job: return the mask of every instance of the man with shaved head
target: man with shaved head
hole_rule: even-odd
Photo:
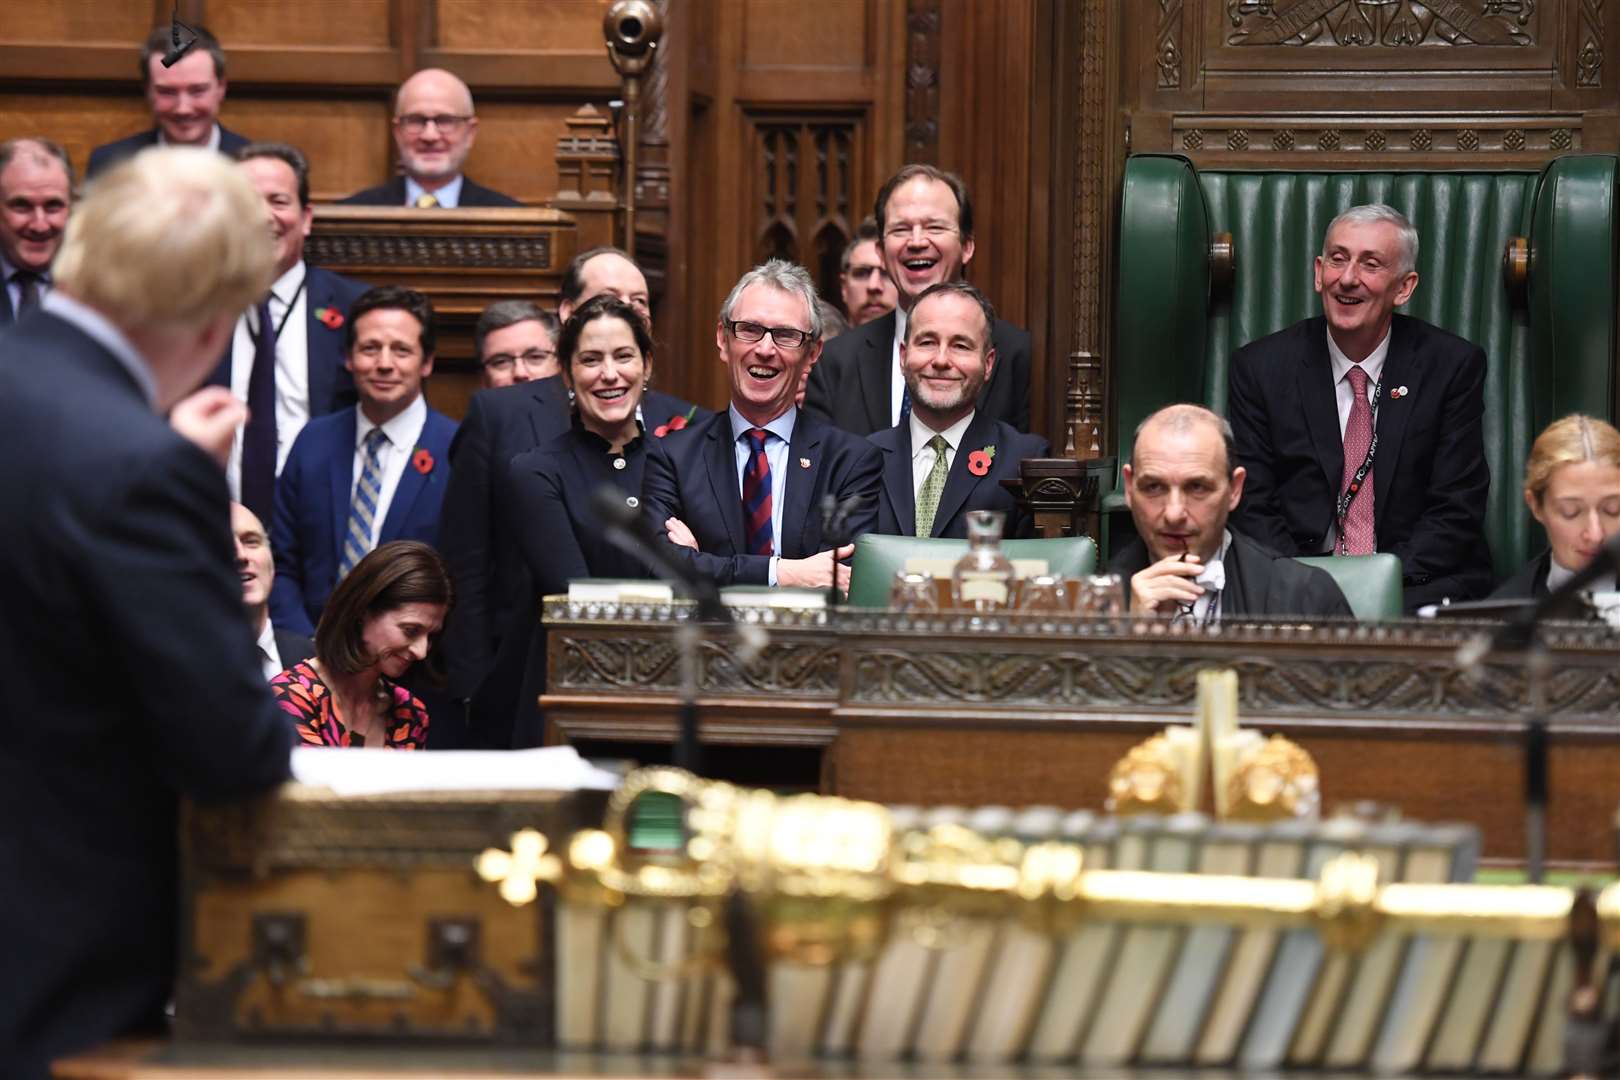
[[[401,172],[386,183],[351,195],[341,202],[360,205],[455,209],[461,207],[513,207],[522,205],[518,200],[475,183],[461,171],[477,135],[478,122],[469,88],[461,79],[444,69],[431,68],[416,72],[397,89],[392,126]]]
[[[1287,616],[1298,617],[1353,616],[1347,602],[1330,575],[1281,555],[1229,528],[1228,517],[1243,498],[1245,470],[1234,462],[1232,428],[1222,417],[1198,405],[1181,404],[1166,407],[1149,416],[1136,430],[1130,463],[1123,468],[1125,495],[1139,536],[1113,558],[1109,569],[1127,579],[1126,598],[1132,611],[1156,613],[1204,627],[1228,617]]]

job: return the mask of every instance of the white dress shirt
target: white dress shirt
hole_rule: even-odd
[[[440,208],[450,209],[459,208],[459,199],[463,186],[464,177],[459,174],[441,188],[430,193],[409,176],[405,176],[406,206],[414,207],[422,194],[433,194]]]
[[[1564,568],[1555,557],[1550,557],[1546,585],[1549,592],[1555,591],[1575,576],[1578,571]],[[1592,582],[1587,591],[1594,594],[1603,593],[1613,593],[1616,589],[1616,575],[1611,571]]]
[[[1194,603],[1188,620],[1197,626],[1205,626],[1218,621],[1222,615],[1221,599],[1226,583],[1224,563],[1233,540],[1229,530],[1223,530],[1222,544],[1215,557],[1204,564],[1194,581],[1205,589]]]
[[[209,138],[205,148],[217,152],[219,151],[221,140],[221,126],[216,122],[212,127]],[[164,135],[163,129],[160,125],[157,129],[158,145],[163,146],[171,145]]]
[[[267,681],[281,673],[284,668],[275,639],[274,626],[266,616],[256,644],[260,654],[261,667]]]
[[[306,275],[305,263],[301,260],[273,283],[268,304],[271,323],[282,330],[277,336],[275,372],[277,452],[276,471],[278,477],[296,437],[311,416],[307,320],[307,289],[302,288]],[[258,314],[255,306],[238,318],[233,338],[230,385],[233,395],[246,402],[255,355]],[[239,425],[227,465],[227,477],[233,499],[240,499],[241,462],[244,425]]]
[[[891,426],[898,425],[901,415],[902,401],[906,387],[901,364],[900,346],[905,341],[908,319],[906,310],[898,306],[894,309],[896,315],[895,336],[892,348],[891,381]]]
[[[1342,352],[1329,331],[1327,337],[1329,354],[1335,381],[1335,391],[1340,433],[1342,441],[1354,399],[1354,389],[1348,377],[1351,367],[1357,366]],[[1389,348],[1392,333],[1386,332],[1385,336],[1366,358],[1358,364],[1367,374],[1369,381],[1367,392],[1370,400],[1374,387],[1379,383]],[[1380,395],[1381,400],[1387,397],[1387,391]]]
[[[914,504],[927,477],[934,467],[935,453],[928,445],[936,434],[942,436],[948,445],[945,454],[945,467],[948,471],[960,449],[967,428],[971,423],[976,411],[971,411],[960,420],[943,431],[936,432],[921,421],[914,409],[909,418],[911,442],[913,448],[912,463]]]
[[[427,417],[427,406],[420,392],[408,407],[381,426],[386,437],[377,455],[382,473],[379,497],[369,539],[371,548],[375,547],[401,479],[420,438]],[[363,409],[357,409],[357,426],[353,473],[350,496],[352,506],[353,492],[363,469],[363,448],[366,438],[377,426],[365,416]]]
[[[0,255],[0,283],[4,284],[14,318],[20,311],[22,291],[21,285],[11,278],[17,268]],[[39,274],[39,278],[36,286],[38,295],[41,300],[47,295],[51,287],[51,280],[49,268]]]
[[[789,451],[798,409],[793,407],[763,427],[770,435],[765,441],[765,451],[771,475],[771,491],[773,554],[769,567],[768,583],[774,586],[777,582],[777,565],[781,556],[783,511],[786,481],[789,467]],[[743,478],[751,452],[751,442],[743,438],[743,433],[756,426],[741,416],[733,404],[728,407],[737,472],[739,504],[741,500]]]

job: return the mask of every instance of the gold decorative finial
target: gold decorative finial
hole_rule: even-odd
[[[510,852],[494,848],[486,849],[478,858],[476,868],[481,879],[489,883],[500,882],[500,895],[514,906],[526,905],[536,898],[538,881],[557,882],[562,874],[561,862],[556,856],[547,853],[548,841],[542,833],[533,829],[524,829],[512,834]]]

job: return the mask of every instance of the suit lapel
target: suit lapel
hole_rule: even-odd
[[[530,448],[539,446],[546,441],[547,433],[541,419],[547,411],[559,408],[561,404],[560,395],[564,393],[560,375],[531,382],[533,400],[539,403],[539,410],[528,410],[528,417],[531,433]]]
[[[305,312],[308,397],[311,417],[323,414],[334,400],[337,367],[341,364],[341,358],[332,355],[342,350],[334,348],[334,332],[328,329],[316,316],[317,310],[334,305],[331,283],[314,267],[306,266],[306,279]]]
[[[1376,423],[1378,446],[1373,468],[1375,533],[1391,500],[1384,495],[1391,491],[1412,406],[1410,395],[1419,392],[1422,371],[1408,327],[1398,316],[1392,328],[1390,346],[1382,374],[1378,413]],[[1390,393],[1397,388],[1405,388],[1400,398],[1391,399]]]
[[[734,554],[745,554],[748,550],[742,515],[740,489],[732,443],[729,413],[722,412],[717,415],[707,432],[703,451],[712,492]]]
[[[416,449],[426,441],[428,427],[433,421],[430,413],[415,444],[402,449],[407,456],[406,465],[400,479],[378,535],[379,545],[397,538],[403,530],[404,523],[409,520],[415,502],[429,481],[430,473],[424,473],[416,468],[413,460]]]
[[[892,508],[900,535],[913,535],[915,530],[915,501],[910,433],[908,427],[900,426],[883,435],[885,456],[883,479],[883,490]],[[898,436],[890,440],[889,435]]]
[[[1226,579],[1221,598],[1221,614],[1223,618],[1230,616],[1242,616],[1264,609],[1264,597],[1257,592],[1264,587],[1266,574],[1248,558],[1249,553],[1242,547],[1239,537],[1234,533],[1223,564]]]
[[[1325,320],[1312,319],[1306,332],[1309,338],[1305,358],[1296,371],[1298,394],[1318,460],[1323,470],[1329,490],[1337,497],[1343,478],[1343,443],[1339,425],[1332,366],[1327,349]]]
[[[806,539],[812,516],[811,499],[817,488],[817,479],[823,464],[821,450],[821,428],[800,411],[797,417],[785,465],[788,475],[784,478],[783,489],[782,537],[777,545],[777,554],[784,557],[799,558],[815,553]],[[788,534],[797,524],[797,531],[790,546]]]
[[[333,556],[335,565],[341,565],[343,542],[347,527],[356,467],[357,407],[346,410],[343,423],[337,428],[329,472],[330,510],[333,516]]]
[[[863,337],[861,351],[856,358],[857,374],[861,396],[866,408],[871,430],[877,431],[892,427],[893,403],[891,399],[892,385],[893,341],[897,316],[892,312],[870,324]]]
[[[940,536],[944,526],[956,516],[970,494],[980,482],[988,482],[988,477],[975,477],[967,468],[969,454],[989,446],[994,434],[994,422],[988,413],[978,411],[962,437],[961,444],[956,450],[934,518],[931,535]]]
[[[12,324],[15,320],[15,316],[10,298],[10,288],[8,282],[0,281],[0,326],[6,326]]]

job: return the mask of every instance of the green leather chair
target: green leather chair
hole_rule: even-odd
[[[1345,596],[1356,618],[1362,621],[1381,621],[1401,618],[1403,610],[1402,568],[1398,557],[1387,552],[1362,556],[1320,556],[1296,557],[1298,562],[1325,570],[1332,576]]]
[[[1485,440],[1492,479],[1486,530],[1499,576],[1513,572],[1543,546],[1519,496],[1524,460],[1537,432],[1571,410],[1613,419],[1616,303],[1615,155],[1570,155],[1537,172],[1286,173],[1196,170],[1187,158],[1168,155],[1139,155],[1127,161],[1122,207],[1112,415],[1122,462],[1128,461],[1135,426],[1157,407],[1176,401],[1200,401],[1224,413],[1229,355],[1238,347],[1320,311],[1310,272],[1329,220],[1351,204],[1385,201],[1408,215],[1420,231],[1419,287],[1404,311],[1481,344],[1487,355]],[[1502,277],[1503,251],[1515,235],[1530,240],[1528,302],[1511,297]],[[1222,231],[1232,233],[1237,267],[1228,293],[1211,280],[1211,238]],[[1104,501],[1109,544],[1131,525],[1118,492]]]
[[[880,608],[887,606],[890,590],[895,575],[912,556],[956,560],[969,549],[967,540],[866,534],[857,538],[851,568],[849,605],[853,607]],[[1001,549],[1012,561],[1044,559],[1050,573],[1067,577],[1077,577],[1094,573],[1097,565],[1097,548],[1089,536],[1052,539],[1004,540]]]

